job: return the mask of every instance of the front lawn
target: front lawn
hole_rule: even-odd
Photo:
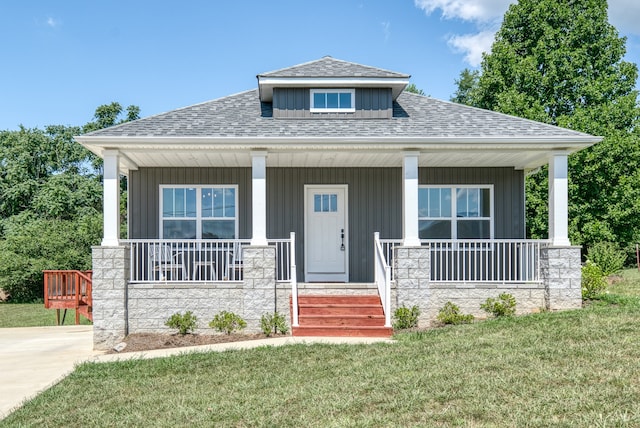
[[[56,326],[56,310],[50,309],[45,309],[43,303],[24,304],[0,303],[0,328],[13,327]],[[75,311],[70,309],[66,315],[64,325],[71,325],[75,324]],[[87,319],[81,316],[80,321],[82,325],[91,324]],[[64,310],[61,310],[60,318],[62,322]]]
[[[325,427],[330,426],[556,426],[577,427],[640,426],[640,298],[628,290],[640,291],[634,284],[615,285],[628,295],[611,294],[581,310],[540,314],[398,335],[398,343],[354,346],[303,345],[178,356],[164,359],[82,364],[68,377],[0,422],[0,426],[188,426],[192,427],[231,426]]]

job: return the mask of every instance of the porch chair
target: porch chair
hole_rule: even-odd
[[[178,272],[181,272],[182,278],[188,278],[187,268],[184,263],[184,258],[182,252],[176,251],[168,244],[155,244],[150,246],[149,251],[149,264],[153,271],[153,279],[155,280],[157,275],[159,280],[178,280],[179,278]]]
[[[213,281],[217,280],[218,275],[216,266],[217,252],[212,246],[204,246],[199,248],[194,258],[192,278],[194,280],[200,280]]]
[[[243,257],[241,243],[235,242],[232,248],[229,249],[227,256],[227,267],[228,279],[232,281],[238,281],[243,279]]]

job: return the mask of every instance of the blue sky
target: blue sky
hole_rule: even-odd
[[[173,1],[3,0],[0,4],[0,130],[17,129],[21,124],[29,128],[50,125],[82,125],[91,120],[96,106],[116,101],[125,106],[132,104],[140,106],[143,117],[254,88],[257,74],[317,59],[325,55],[411,74],[413,82],[431,96],[447,100],[455,90],[454,82],[463,68],[477,65],[482,51],[489,48],[492,36],[511,0],[324,0],[317,2],[298,0]],[[627,60],[640,63],[640,2],[636,0],[610,0],[610,20],[627,38]]]

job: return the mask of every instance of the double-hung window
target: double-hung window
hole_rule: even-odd
[[[335,112],[355,112],[355,89],[310,89],[310,112],[324,112],[328,113]]]
[[[493,186],[420,186],[418,198],[419,216],[419,239],[493,239]]]
[[[199,186],[187,185],[183,186],[173,185],[162,185],[160,189],[160,238],[165,239],[234,239],[238,236],[237,199],[237,186],[229,185],[207,185]]]

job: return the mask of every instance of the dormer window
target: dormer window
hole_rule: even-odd
[[[349,112],[355,112],[355,89],[311,89],[311,102],[310,111],[318,113]]]

